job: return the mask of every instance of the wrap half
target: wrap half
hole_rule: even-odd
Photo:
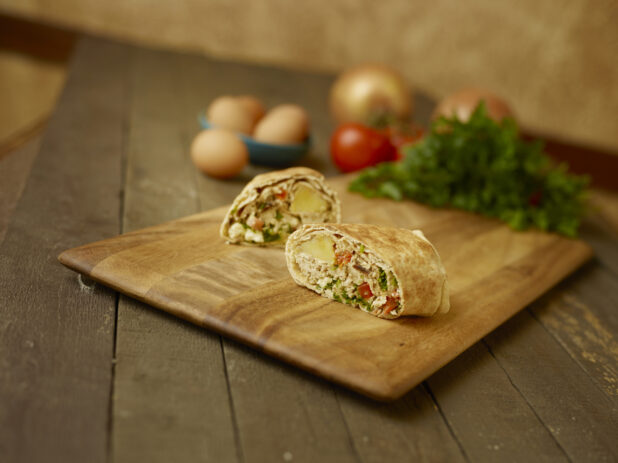
[[[377,317],[391,319],[408,315],[429,316],[449,310],[449,293],[446,273],[436,249],[425,237],[421,231],[364,224],[315,224],[302,226],[289,237],[286,247],[286,257],[288,269],[295,282],[331,299],[356,307]]]
[[[325,184],[323,175],[315,170],[304,167],[294,167],[255,176],[245,187],[234,201],[226,215],[220,229],[220,234],[228,243],[264,246],[284,246],[288,236],[302,224],[311,223],[340,222],[340,203],[336,193]]]

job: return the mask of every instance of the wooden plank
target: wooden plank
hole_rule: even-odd
[[[118,309],[117,333],[113,412],[113,462],[130,461],[235,461],[237,452],[224,365],[219,336],[196,328],[174,318],[156,313],[138,302],[122,297]],[[123,230],[128,231],[166,221],[198,211],[198,204],[192,168],[188,155],[188,145],[184,132],[188,117],[194,121],[186,107],[181,80],[181,68],[185,57],[168,53],[135,49],[132,82],[131,106],[127,142],[127,166],[123,215]]]
[[[41,141],[41,136],[37,135],[2,159],[0,161],[0,185],[2,185],[2,195],[0,195],[0,245],[4,239],[8,227],[14,210],[21,195],[34,160],[38,153]]]
[[[55,114],[50,123],[21,199],[15,211],[0,251],[0,300],[2,304],[2,321],[0,325],[0,444],[3,461],[81,461],[102,462],[107,460],[108,420],[114,328],[115,294],[105,288],[77,282],[78,278],[57,265],[55,258],[62,249],[86,241],[112,235],[119,230],[120,155],[122,151],[127,55],[124,47],[92,39],[83,39],[78,47],[72,62],[72,72]]]
[[[225,340],[224,351],[243,461],[250,462],[275,461],[290,461],[311,462],[315,461],[338,462],[352,462],[358,460],[353,449],[331,385],[326,382],[271,359],[241,345]]]
[[[338,462],[357,461],[348,437],[347,428],[338,408],[337,402],[330,385],[265,357],[225,339],[223,343],[228,378],[234,409],[240,449],[243,461],[308,461]],[[268,68],[213,61],[206,64],[198,59],[187,61],[184,74],[186,87],[193,89],[192,98],[196,113],[206,107],[211,100],[221,94],[253,94],[261,98],[269,106],[286,102],[294,102],[305,106],[313,122],[313,151],[300,163],[314,165],[325,165],[317,148],[325,145],[328,132],[316,122],[324,119],[324,108],[316,106],[332,78],[326,76],[305,74]],[[238,193],[246,181],[258,172],[266,169],[250,165],[240,180],[224,182],[206,178],[197,173],[202,208],[206,209],[230,202]],[[196,133],[195,125],[187,125],[188,133]]]
[[[492,356],[483,342],[479,342],[432,376],[427,383],[457,438],[470,461],[549,461],[569,461],[566,455],[543,424],[493,356]]]
[[[594,216],[599,218],[611,231],[614,235],[618,234],[618,193],[605,190],[596,189],[590,192],[588,201],[589,205],[589,209],[591,209],[595,212]]]
[[[593,214],[585,224],[583,234],[596,251],[596,258],[546,296],[531,306],[529,311],[570,357],[574,373],[563,379],[557,386],[568,391],[559,391],[562,396],[570,395],[573,404],[577,404],[582,395],[598,404],[605,403],[596,396],[603,393],[609,402],[604,411],[602,407],[569,410],[568,406],[558,408],[560,412],[546,407],[538,412],[547,414],[544,418],[558,434],[557,438],[563,439],[571,457],[583,457],[582,448],[591,449],[586,456],[590,461],[615,458],[617,453],[616,446],[610,443],[617,433],[606,434],[604,424],[615,427],[618,417],[616,402],[618,395],[618,342],[615,335],[618,330],[618,317],[614,309],[618,298],[618,284],[616,278],[616,260],[617,250],[614,231]],[[597,426],[601,424],[600,431],[594,426],[588,427],[587,422],[594,422]],[[542,401],[543,397],[532,396],[531,402],[536,401]],[[580,432],[585,427],[588,431]]]
[[[612,461],[616,450],[611,444],[616,422],[616,347],[611,320],[603,317],[602,312],[608,310],[617,296],[615,280],[607,275],[598,263],[592,262],[530,307],[536,319],[520,315],[516,319],[526,318],[525,322],[510,321],[488,336],[510,351],[510,362],[505,366],[501,358],[486,350],[484,343],[474,346],[429,379],[428,383],[440,406],[467,454],[475,461],[527,460],[532,454],[536,460]],[[582,404],[582,399],[606,405],[575,411],[572,415],[564,411],[563,403]],[[600,423],[600,432],[581,433],[592,421]],[[526,384],[533,375],[544,386],[534,390]],[[560,374],[556,377],[546,369],[547,358]],[[524,334],[513,336],[515,323]],[[565,439],[561,434],[570,434]]]
[[[528,311],[524,311],[487,337],[486,341],[493,355],[505,372],[569,458],[573,461],[616,461],[618,454],[617,438],[618,420],[616,402],[601,391],[587,373],[581,369],[562,347],[552,337],[548,336],[543,326],[535,321]]]
[[[593,213],[583,222],[581,233],[582,237],[594,250],[596,259],[601,265],[609,270],[614,276],[618,276],[618,234],[606,220],[599,214]]]
[[[613,274],[596,262],[591,262],[545,297],[531,305],[530,310],[533,315],[567,352],[576,363],[596,384],[598,388],[615,400],[618,396],[618,340],[615,335],[618,331],[618,315],[615,310],[618,299],[618,282]]]
[[[371,401],[343,390],[337,392],[342,412],[348,426],[355,451],[363,462],[406,461],[447,461],[452,462],[467,461],[467,457],[462,451],[426,388],[422,384],[397,401],[388,404]]]
[[[594,249],[595,259],[563,283],[552,293],[531,306],[531,313],[569,354],[574,361],[587,373],[602,391],[615,400],[618,395],[618,341],[615,336],[618,331],[618,315],[615,309],[618,298],[618,236],[607,211],[616,209],[616,198],[608,193],[598,191],[592,193],[588,215],[581,229],[582,238]]]

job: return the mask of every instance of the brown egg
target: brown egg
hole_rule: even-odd
[[[286,104],[277,106],[272,109],[260,120],[255,129],[253,137],[257,141],[265,143],[280,144],[298,144],[304,141],[308,134],[309,130],[309,119],[305,110],[298,105]]]
[[[207,113],[207,118],[210,124],[217,128],[221,128],[249,135],[251,134],[254,126],[254,121],[252,113],[239,99],[229,96],[222,96],[215,99],[208,108]]]
[[[293,104],[282,104],[276,106],[272,108],[269,112],[273,114],[284,114],[288,117],[295,118],[302,122],[308,133],[309,127],[309,118],[307,113],[305,109],[299,105]]]
[[[261,101],[257,98],[251,95],[242,95],[237,97],[237,99],[245,108],[251,115],[253,122],[254,128],[256,123],[263,117],[266,112],[264,106]]]
[[[462,121],[467,121],[482,99],[485,102],[488,114],[494,120],[499,121],[505,117],[514,117],[514,113],[505,101],[496,95],[488,91],[474,88],[466,88],[443,98],[435,109],[432,116],[434,119],[442,115],[448,117],[455,115]]]
[[[246,146],[235,133],[224,129],[215,128],[201,131],[194,139],[191,146],[191,158],[196,167],[206,174],[218,178],[230,178],[240,173],[247,164],[249,160],[249,154]]]

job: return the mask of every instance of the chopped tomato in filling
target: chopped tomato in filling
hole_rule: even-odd
[[[344,264],[346,264],[350,262],[352,258],[352,253],[348,252],[341,252],[343,253],[338,253],[335,255],[336,263],[337,266]]]
[[[358,286],[358,290],[359,294],[363,299],[367,299],[372,297],[373,295],[370,286],[367,282],[365,282]]]
[[[394,309],[398,306],[399,301],[398,298],[387,296],[387,300],[385,304],[381,307],[383,312],[381,313],[385,314],[388,314]]]
[[[252,216],[247,222],[248,225],[253,229],[259,231],[261,231],[264,225],[264,221],[260,218],[259,218]]]
[[[284,200],[287,196],[287,192],[286,190],[282,190],[279,192],[275,193],[275,196],[279,199]]]

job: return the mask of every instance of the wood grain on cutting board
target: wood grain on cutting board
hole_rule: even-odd
[[[547,290],[591,256],[591,249],[582,242],[540,232],[515,232],[496,221],[459,211],[431,209],[415,203],[363,198],[345,191],[349,178],[339,177],[328,182],[341,195],[343,222],[361,222],[422,229],[438,250],[446,268],[451,288],[451,312],[431,318],[410,317],[393,321],[382,320],[319,296],[294,284],[287,271],[283,250],[227,245],[219,238],[218,229],[227,208],[220,208],[67,251],[59,257],[62,263],[124,293],[199,325],[210,328],[321,376],[378,399],[389,400],[399,397]]]

